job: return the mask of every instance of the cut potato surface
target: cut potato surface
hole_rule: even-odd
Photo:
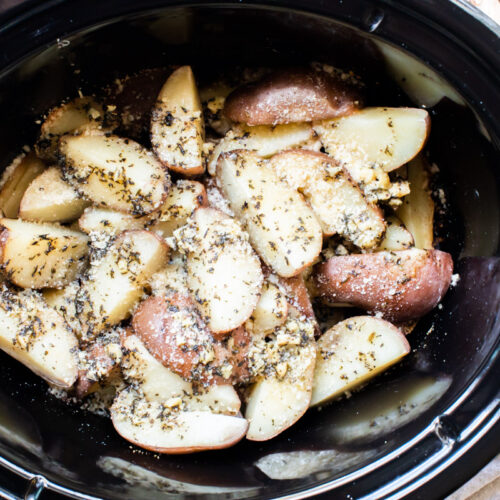
[[[153,401],[148,401],[131,388],[119,393],[111,408],[111,418],[116,431],[125,439],[136,445],[149,450],[161,453],[180,454],[212,449],[220,449],[229,447],[235,444],[244,437],[248,427],[247,421],[241,417],[198,411],[177,411],[166,407],[164,403]]]
[[[258,81],[238,88],[227,97],[224,108],[224,115],[236,122],[241,122],[251,125],[273,125],[327,119],[349,114],[361,106],[362,97],[358,87],[352,85],[345,79],[332,73],[310,69],[291,69],[274,72]]]
[[[260,261],[250,245],[248,238],[237,221],[220,211],[212,208],[198,208],[193,215],[192,223],[183,227],[176,235],[180,249],[187,254],[187,285],[210,330],[215,333],[228,332],[243,324],[251,315],[259,300],[263,278]]]
[[[352,160],[381,166],[387,172],[393,170],[408,162],[418,154],[424,145],[428,136],[430,128],[430,119],[427,110],[412,108],[385,108],[375,107],[358,111],[349,116],[327,121],[318,122],[313,126],[330,154],[348,154]]]
[[[204,162],[202,156],[204,137],[204,128],[201,103],[191,67],[183,66],[174,71],[163,86],[151,114],[151,143],[156,154],[162,163],[169,168],[185,175],[197,175],[204,172]]]
[[[76,338],[66,324],[62,316],[45,304],[41,296],[33,292],[24,291],[16,293],[3,286],[0,291],[0,348],[19,361],[48,382],[61,388],[70,388],[76,380],[78,368],[77,357],[78,343]]]
[[[153,274],[163,267],[168,261],[168,247],[159,237],[146,230],[135,230],[122,233],[107,250],[104,256],[92,266],[82,284],[77,296],[77,306],[84,336],[91,338],[101,331],[118,323],[130,315],[133,307],[137,304],[144,293],[144,287]]]
[[[47,288],[42,291],[42,295],[46,303],[57,311],[61,315],[62,315],[68,325],[79,338],[81,334],[81,328],[76,307],[76,296],[80,286],[79,281],[75,280],[62,289]]]
[[[300,146],[305,144],[313,138],[313,131],[311,125],[307,123],[296,123],[292,124],[274,126],[245,126],[240,124],[227,133],[225,137],[217,144],[210,157],[208,165],[208,171],[210,175],[215,175],[217,163],[219,156],[223,153],[241,149],[254,151],[259,157],[268,157],[284,150]]]
[[[109,209],[94,207],[87,207],[78,221],[78,225],[81,230],[88,234],[95,232],[115,235],[127,230],[133,230],[144,229],[152,225],[158,215],[156,212],[149,215],[137,217],[129,214]]]
[[[314,269],[314,281],[319,294],[329,302],[346,302],[368,311],[382,313],[384,317],[392,321],[401,322],[421,317],[434,308],[442,299],[449,287],[453,270],[453,262],[450,254],[437,250],[411,249],[391,252],[385,251],[361,255],[334,256]]]
[[[56,167],[50,167],[34,179],[27,188],[20,203],[19,213],[19,217],[25,220],[44,222],[68,222],[79,218],[89,203],[80,196],[73,187],[64,181],[60,170]]]
[[[0,260],[3,271],[8,279],[13,283],[24,288],[40,288],[51,287],[60,288],[73,281],[84,263],[88,250],[88,239],[86,235],[56,225],[45,223],[36,223],[4,218],[0,220],[1,231],[0,235],[1,253]]]
[[[407,179],[410,184],[411,189],[410,193],[403,200],[402,206],[398,209],[397,214],[413,237],[416,248],[428,249],[432,249],[434,236],[433,232],[434,204],[430,192],[430,180],[426,162],[422,155],[420,155],[407,165]]]
[[[406,228],[399,218],[395,216],[390,216],[386,218],[387,228],[383,239],[376,249],[379,250],[396,251],[411,248],[414,244],[414,239],[411,233]]]
[[[253,153],[246,151],[237,151],[223,154],[219,159],[217,170],[217,182],[224,195],[228,200],[232,209],[240,219],[248,232],[252,244],[264,262],[282,277],[290,277],[298,274],[308,266],[312,264],[321,251],[322,241],[322,233],[321,228],[313,212],[297,191],[280,181],[276,173]]]
[[[362,192],[351,180],[346,171],[331,158],[324,154],[302,150],[289,150],[271,157],[270,164],[281,180],[302,193],[311,206],[321,225],[325,235],[338,234],[361,248],[372,248],[378,243],[385,231],[385,223],[380,209],[366,200]]]
[[[164,238],[172,236],[173,231],[185,224],[196,208],[207,205],[207,196],[205,186],[200,182],[189,180],[178,180],[171,188],[168,194],[165,202],[159,210],[157,221],[151,229],[159,234]]]
[[[19,155],[5,170],[2,176],[0,194],[0,209],[4,215],[9,218],[16,218],[18,215],[19,207],[24,193],[30,184],[45,168],[44,163],[33,153]]]
[[[321,404],[352,389],[385,370],[410,352],[410,347],[403,333],[395,326],[384,320],[368,316],[358,316],[349,318],[337,324],[321,336],[318,342],[318,349],[311,402],[311,406]]]
[[[139,216],[148,214],[161,206],[165,199],[170,185],[169,175],[152,153],[136,142],[115,136],[64,136],[60,141],[61,159],[64,177],[76,190],[99,206],[105,207]]]
[[[264,333],[272,330],[281,325],[286,321],[288,313],[288,306],[287,299],[285,295],[278,286],[268,281],[263,284],[261,296],[252,315],[252,328],[253,332]]]

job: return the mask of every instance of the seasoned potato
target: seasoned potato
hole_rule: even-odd
[[[25,365],[38,375],[57,387],[70,388],[76,380],[78,367],[76,354],[78,347],[77,339],[57,312],[45,304],[41,296],[33,292],[26,291],[15,293],[3,285],[0,291],[0,348]]]
[[[402,250],[410,248],[414,245],[414,239],[411,233],[406,228],[399,218],[395,216],[390,216],[386,218],[387,228],[383,239],[378,246],[376,250],[381,251],[383,250],[392,251]]]
[[[76,307],[76,299],[77,293],[80,287],[79,281],[75,280],[67,285],[66,287],[59,289],[51,288],[47,288],[42,291],[42,295],[48,305],[55,309],[60,315],[62,315],[68,325],[79,338],[81,335],[81,328]]]
[[[56,167],[50,167],[34,179],[27,188],[20,203],[19,212],[19,217],[25,220],[44,222],[66,222],[78,219],[85,209],[90,203],[82,198],[73,187],[64,181],[60,170]]]
[[[385,223],[380,209],[366,200],[361,191],[351,180],[346,171],[332,159],[325,154],[302,150],[289,150],[271,157],[270,164],[281,180],[302,193],[311,206],[316,215],[325,235],[337,234],[361,248],[372,248],[379,242],[385,231]]]
[[[433,249],[433,233],[434,203],[430,193],[429,182],[430,180],[426,162],[422,155],[419,155],[407,165],[407,178],[410,184],[411,189],[410,194],[404,197],[402,206],[398,209],[397,214],[413,237],[416,248],[429,249]]]
[[[189,295],[189,291],[187,285],[187,272],[185,260],[183,255],[178,253],[171,255],[170,261],[166,266],[152,276],[150,283],[152,295],[171,295],[175,293],[180,293],[183,295]]]
[[[75,134],[85,132],[101,133],[110,132],[117,126],[117,118],[112,114],[104,110],[103,106],[90,97],[80,97],[51,110],[41,127],[41,134],[35,147],[39,157],[48,161],[53,162],[57,161],[58,145],[59,140],[63,135],[71,133]]]
[[[241,122],[251,125],[272,125],[328,119],[350,114],[361,106],[362,97],[358,87],[352,85],[349,81],[331,73],[309,69],[301,68],[277,71],[266,76],[259,81],[238,88],[227,97],[224,108],[224,115],[236,122]]]
[[[252,244],[264,262],[282,277],[295,276],[312,263],[320,253],[322,244],[322,233],[321,228],[313,212],[298,193],[280,180],[274,171],[253,153],[246,151],[236,151],[223,154],[219,159],[217,170],[217,179],[218,185],[230,204],[231,208],[240,219],[248,232]]]
[[[64,136],[60,141],[61,160],[64,177],[78,192],[98,205],[139,216],[148,214],[161,206],[165,199],[170,185],[170,178],[168,173],[150,152],[136,142],[114,136]]]
[[[121,233],[107,250],[103,258],[92,266],[77,295],[77,307],[84,337],[92,338],[103,330],[111,327],[129,316],[133,308],[139,301],[144,292],[144,287],[153,274],[163,267],[168,261],[168,247],[159,237],[146,230],[132,230]]]
[[[201,104],[193,74],[190,66],[183,66],[174,71],[163,86],[151,114],[151,143],[157,156],[163,164],[169,168],[185,175],[197,175],[204,172],[204,162],[202,156],[204,137],[204,128]]]
[[[248,237],[238,222],[222,212],[212,208],[197,208],[194,213],[191,223],[180,229],[176,235],[179,247],[187,256],[187,285],[210,330],[215,333],[229,332],[241,325],[249,318],[256,306],[260,295],[263,278],[260,261],[248,241]]]
[[[259,333],[264,333],[272,330],[281,325],[286,321],[288,314],[288,306],[287,299],[285,295],[278,286],[267,280],[263,285],[261,295],[256,307],[252,314],[252,331]]]
[[[129,214],[108,209],[95,207],[87,207],[78,221],[79,228],[84,232],[88,234],[95,232],[103,233],[111,235],[116,235],[124,231],[128,230],[145,229],[152,225],[158,216],[157,212],[144,216],[137,217]]]
[[[165,202],[159,210],[159,214],[157,218],[157,222],[152,226],[151,230],[156,232],[164,237],[168,237],[172,236],[174,230],[185,224],[196,208],[207,205],[207,196],[205,188],[203,184],[199,182],[190,180],[178,180],[171,188]]]
[[[329,302],[346,302],[369,311],[382,313],[385,318],[398,322],[419,318],[434,308],[444,296],[450,285],[453,268],[453,262],[450,254],[436,250],[409,249],[391,252],[386,251],[360,255],[335,256],[323,263],[317,265],[314,271],[314,281],[319,294]]]
[[[217,163],[219,156],[223,153],[235,150],[244,149],[254,151],[259,157],[268,157],[274,155],[280,151],[300,146],[305,144],[313,138],[313,131],[311,125],[307,123],[293,123],[295,124],[279,125],[274,127],[270,126],[245,126],[241,124],[229,131],[226,135],[217,145],[210,156],[208,164],[208,171],[210,175],[215,175]]]
[[[56,225],[45,223],[36,223],[19,220],[2,218],[0,222],[1,231],[0,236],[1,255],[0,260],[2,268],[9,281],[23,288],[40,288],[51,287],[60,288],[73,281],[76,276],[81,269],[88,251],[88,239],[86,235]]]
[[[10,218],[16,218],[18,215],[19,207],[23,196],[30,183],[45,169],[44,163],[36,157],[34,153],[19,155],[5,170],[2,176],[0,194],[0,209],[4,216]]]
[[[311,402],[311,406],[323,403],[344,393],[358,386],[386,369],[410,352],[410,347],[403,333],[396,327],[387,321],[369,316],[358,316],[349,318],[338,323],[322,335],[318,342],[318,348]]]
[[[179,293],[173,295],[152,297],[141,303],[133,318],[134,331],[156,359],[186,380],[220,384],[244,382],[249,378],[246,356],[248,350],[249,338],[244,328],[239,328],[230,333],[223,342],[216,339],[207,328],[195,307],[194,301],[188,296]]]

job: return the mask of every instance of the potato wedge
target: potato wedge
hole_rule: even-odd
[[[41,296],[33,292],[26,291],[15,293],[3,285],[0,291],[0,348],[26,366],[35,373],[50,383],[61,388],[70,388],[76,380],[78,368],[77,357],[78,343],[76,338],[66,324],[62,316],[45,304]]]
[[[235,150],[244,149],[254,151],[259,157],[269,157],[281,151],[300,146],[305,144],[313,138],[313,131],[311,125],[307,123],[293,123],[295,124],[279,125],[274,127],[270,126],[255,126],[255,127],[240,125],[233,127],[217,145],[210,156],[208,164],[208,171],[210,175],[215,175],[218,158],[223,153]]]
[[[156,155],[165,166],[184,175],[197,175],[204,172],[204,163],[202,154],[204,139],[204,125],[201,104],[191,66],[183,66],[174,71],[169,77],[162,88],[151,114],[151,143]]]
[[[313,121],[334,118],[350,114],[362,106],[362,97],[359,87],[354,86],[347,80],[327,71],[316,71],[312,69],[300,68],[276,71],[256,82],[248,84],[237,89],[230,94],[225,101],[224,114],[230,119],[236,122],[241,122],[251,125],[272,125]]]
[[[414,246],[414,239],[411,233],[406,228],[399,218],[395,216],[390,216],[386,218],[387,228],[383,239],[378,246],[376,250],[379,251],[395,251],[408,249]],[[405,203],[403,199],[403,204]]]
[[[302,150],[289,150],[273,156],[270,161],[270,166],[274,169],[281,181],[300,191],[309,203],[322,227],[323,233],[328,236],[338,234],[362,249],[373,248],[379,242],[385,231],[385,222],[380,209],[366,200],[362,192],[351,180],[347,172],[331,158],[325,154]]]
[[[131,140],[119,138],[118,136],[63,136],[60,141],[61,163],[65,180],[84,196],[98,205],[139,216],[146,215],[158,208],[163,204],[170,186],[170,178],[168,173],[151,153],[139,144]]]
[[[157,401],[147,401],[132,388],[128,388],[118,394],[111,408],[111,418],[116,431],[125,439],[134,444],[143,448],[160,453],[177,454],[189,453],[211,449],[220,449],[232,446],[244,437],[248,427],[247,421],[241,417],[198,411],[180,411],[168,408],[165,404]]]
[[[110,235],[116,235],[127,230],[134,230],[145,229],[151,226],[155,221],[158,215],[155,211],[149,215],[137,217],[129,214],[108,209],[96,207],[87,207],[77,222],[80,230],[88,234],[93,233],[104,233]]]
[[[425,144],[430,131],[430,118],[427,110],[414,108],[387,108],[375,107],[364,109],[346,117],[318,122],[313,125],[328,153],[337,158],[348,157],[351,162],[360,161],[364,163],[380,165],[385,172],[389,172],[408,162],[418,154]]]
[[[164,365],[187,380],[213,384],[242,383],[249,379],[247,356],[249,345],[249,336],[243,327],[234,330],[223,341],[216,339],[206,327],[195,307],[193,300],[188,296],[179,294],[152,297],[142,302],[133,317],[134,331],[154,357]]]
[[[28,222],[20,220],[2,218],[0,222],[1,231],[0,236],[0,261],[2,269],[9,281],[23,288],[43,288],[48,287],[61,288],[74,280],[85,262],[88,251],[88,239],[86,235],[53,224]]]
[[[105,111],[102,105],[98,103],[91,97],[77,98],[51,110],[42,125],[40,136],[35,146],[36,151],[39,157],[50,162],[56,162],[58,154],[58,146],[59,140],[63,135],[71,133],[76,134],[84,132],[102,133],[111,132],[118,124],[117,117],[108,111]]]
[[[273,330],[277,327],[281,325],[286,321],[288,314],[288,303],[285,294],[281,291],[279,287],[271,282],[267,281],[263,284],[261,295],[256,307],[251,316],[252,326],[252,332],[265,333]]]
[[[165,238],[172,236],[174,230],[185,224],[196,208],[203,206],[207,206],[207,196],[205,186],[200,182],[189,180],[178,180],[171,188],[168,194],[165,202],[159,210],[159,214],[156,223],[152,226],[151,230],[156,232]]]
[[[189,290],[187,286],[187,272],[185,259],[183,255],[178,253],[172,255],[170,261],[166,266],[152,276],[150,283],[153,296],[164,295],[170,296],[171,295],[177,293],[184,295],[189,295]]]
[[[20,203],[19,212],[19,217],[25,220],[43,222],[68,222],[79,218],[82,214],[84,210],[90,203],[82,198],[71,186],[63,180],[60,170],[56,167],[50,167],[35,178],[29,185],[24,194]]]
[[[322,404],[356,387],[385,370],[410,352],[410,347],[403,333],[396,327],[387,321],[369,316],[359,316],[349,318],[338,323],[322,335],[318,342],[318,349],[311,402],[311,406]]]
[[[241,325],[250,317],[259,300],[263,278],[260,261],[248,241],[248,237],[238,222],[222,212],[212,208],[199,208],[194,211],[191,223],[180,229],[176,236],[180,250],[187,254],[187,285],[210,330],[215,333],[229,332]]]
[[[30,184],[45,168],[45,164],[32,153],[19,155],[5,170],[2,176],[0,194],[0,209],[4,216],[10,218],[17,218],[20,204],[24,193]]]
[[[276,173],[253,153],[246,151],[235,151],[231,153],[224,153],[219,159],[217,170],[217,183],[224,195],[228,200],[232,209],[240,219],[248,232],[252,244],[264,262],[282,277],[290,277],[298,274],[313,262],[320,253],[322,244],[322,233],[321,228],[314,214],[298,192],[280,181]]]
[[[144,292],[143,288],[151,277],[168,262],[169,248],[159,237],[146,230],[133,230],[122,232],[108,249],[103,258],[92,266],[87,276],[83,281],[76,298],[80,321],[84,337],[89,338],[95,337],[98,333],[118,323],[130,315],[134,306],[138,303]]]
[[[48,288],[42,290],[42,295],[46,303],[57,311],[61,315],[77,337],[81,337],[81,326],[78,318],[78,314],[76,308],[76,298],[80,285],[78,280],[69,283],[66,287],[60,289]]]
[[[122,369],[125,380],[130,384],[139,387],[145,398],[149,401],[157,401],[189,411],[206,411],[214,413],[230,415],[237,415],[240,410],[241,402],[234,388],[230,385],[211,385],[207,387],[199,386],[194,387],[192,383],[185,380],[158,361],[148,350],[138,336],[130,335],[123,342],[126,353],[122,361]]]
[[[316,358],[316,344],[314,340],[314,329],[311,321],[304,321],[289,316],[286,322],[272,333],[254,339],[254,343],[249,353],[250,365],[257,379],[250,392],[244,417],[249,421],[247,440],[262,441],[270,439],[287,429],[303,415],[309,406]]]
[[[426,162],[423,156],[419,155],[407,165],[407,178],[410,184],[411,189],[410,194],[404,197],[402,206],[398,209],[397,214],[413,237],[416,248],[428,249],[432,249],[434,236],[433,231],[434,209],[434,203],[431,196],[429,184],[430,180]]]
[[[371,312],[379,312],[387,319],[397,322],[402,322],[421,317],[434,308],[444,296],[450,285],[453,268],[453,262],[450,254],[436,250],[422,250],[412,249],[390,252],[386,251],[360,255],[335,256],[315,267],[314,274],[314,281],[319,294],[329,302],[346,302]]]

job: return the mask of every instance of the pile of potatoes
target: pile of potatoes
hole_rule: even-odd
[[[141,79],[126,79],[108,100],[82,96],[52,109],[43,122],[34,150],[17,158],[6,171],[0,193],[1,233],[0,347],[56,387],[80,399],[104,392],[112,394],[111,419],[118,433],[137,446],[163,453],[181,453],[229,447],[243,438],[264,441],[284,431],[311,407],[343,395],[400,360],[411,350],[402,330],[438,305],[451,283],[453,264],[449,254],[433,249],[433,207],[425,158],[420,153],[429,134],[430,119],[425,109],[364,107],[364,86],[355,76],[317,63],[311,67],[276,71],[243,72],[238,83],[222,80],[199,90],[189,65],[175,69],[155,94],[126,90]],[[341,319],[323,332],[315,317],[315,303],[342,309]],[[367,312],[353,316],[352,306]],[[120,99],[128,92],[137,100]],[[146,123],[150,136],[140,135]]]

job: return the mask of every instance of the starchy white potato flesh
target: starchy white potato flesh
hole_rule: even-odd
[[[366,200],[362,192],[353,182],[346,171],[331,158],[325,154],[302,150],[289,150],[271,157],[270,164],[281,180],[302,193],[310,205],[316,215],[325,235],[337,234],[361,248],[372,248],[379,242],[385,230],[385,223],[380,209]]]
[[[46,303],[57,311],[61,315],[62,315],[66,322],[76,335],[79,337],[81,333],[81,329],[76,308],[76,296],[80,286],[78,280],[75,280],[62,289],[47,288],[42,291],[42,295]]]
[[[156,223],[152,226],[151,230],[156,232],[165,238],[172,236],[174,230],[185,224],[196,208],[207,205],[207,197],[205,188],[203,184],[199,182],[190,180],[178,180],[171,188],[168,194],[165,202],[159,210],[159,214]]]
[[[385,370],[410,352],[410,347],[403,333],[396,327],[387,321],[369,316],[359,316],[349,318],[337,324],[321,336],[317,343],[318,349],[311,404],[316,405],[323,403],[352,389]]]
[[[134,141],[114,136],[64,136],[60,141],[61,160],[64,177],[78,192],[98,205],[139,216],[148,214],[161,206],[165,199],[170,185],[170,177],[166,170],[150,151]]]
[[[426,162],[421,154],[407,165],[407,179],[410,184],[411,192],[403,199],[403,203],[396,213],[413,237],[415,246],[424,249],[432,249],[434,236],[433,231],[434,207],[434,203],[430,193],[430,180]]]
[[[210,157],[208,165],[208,171],[210,175],[215,175],[218,160],[220,155],[225,152],[242,149],[254,151],[259,157],[269,157],[281,151],[300,146],[313,138],[313,131],[310,123],[294,123],[290,124],[273,126],[247,126],[240,124],[232,128],[221,141],[217,144]]]
[[[322,141],[330,154],[349,155],[352,160],[381,166],[384,171],[388,172],[395,169],[408,162],[418,154],[424,145],[430,131],[430,119],[427,110],[412,108],[389,108],[376,107],[362,109],[348,116],[314,123],[314,130],[319,134]]]
[[[40,295],[33,292],[24,291],[17,293],[10,290],[4,286],[0,291],[0,348],[25,365],[38,375],[52,384],[62,388],[70,388],[76,380],[78,370],[77,355],[78,345],[76,337],[67,326],[62,316],[44,302]]]
[[[210,330],[215,333],[229,332],[244,323],[251,315],[259,300],[263,278],[260,261],[248,241],[248,237],[238,222],[222,212],[212,208],[198,208],[193,215],[192,224],[183,227],[176,236],[180,247],[187,255],[187,284],[194,299]]]
[[[298,420],[308,408],[311,396],[314,371],[316,360],[316,344],[314,340],[314,328],[311,321],[302,321],[289,316],[286,322],[280,327],[268,338],[254,339],[254,344],[249,353],[250,365],[256,374],[257,380],[251,390],[246,406],[245,417],[249,422],[249,428],[247,434],[247,440],[262,441],[270,439],[282,432]]]
[[[157,401],[168,406],[190,411],[203,411],[231,415],[237,415],[241,405],[239,397],[231,385],[211,385],[205,388],[201,387],[194,389],[192,383],[185,380],[162,364],[150,354],[144,345],[136,335],[130,335],[124,340],[123,345],[127,351],[122,363],[123,375],[128,382],[139,388],[148,401]]]
[[[111,418],[116,431],[125,439],[134,444],[143,448],[160,453],[175,454],[190,453],[205,450],[226,448],[235,444],[244,437],[248,427],[247,421],[240,417],[200,411],[181,411],[169,408],[157,401],[148,401],[131,388],[127,388],[118,394],[111,408]]]
[[[255,333],[263,333],[274,330],[278,326],[282,324],[286,321],[288,312],[288,306],[287,299],[285,295],[278,286],[266,280],[263,286],[261,295],[256,307],[252,314],[252,331]]]
[[[175,293],[180,293],[184,295],[190,295],[187,286],[187,274],[186,263],[182,254],[174,254],[171,258],[169,263],[163,268],[152,276],[150,283],[152,295],[169,295]]]
[[[321,251],[322,241],[322,230],[313,212],[297,191],[279,180],[275,171],[253,153],[246,151],[237,151],[223,154],[219,159],[217,170],[217,183],[233,210],[242,222],[248,233],[252,244],[264,262],[279,275],[285,277],[294,276],[313,263]]]
[[[9,281],[23,288],[39,288],[52,287],[59,288],[64,286],[73,280],[81,269],[88,251],[88,239],[86,235],[53,224],[28,222],[20,220],[2,218],[0,222],[1,231],[0,236],[1,255],[0,260],[2,268]]]
[[[143,288],[154,273],[163,267],[168,261],[168,247],[159,237],[146,230],[123,231],[108,249],[102,259],[93,264],[82,284],[77,296],[77,304],[80,312],[79,317],[85,337],[93,337],[101,331],[118,323],[129,316],[133,308],[139,301],[144,292]]]
[[[405,227],[401,220],[394,216],[390,216],[386,218],[387,228],[383,239],[380,243],[377,248],[378,251],[396,251],[411,248],[414,244],[414,239],[412,235]]]
[[[78,225],[81,230],[88,234],[93,233],[104,233],[110,235],[116,235],[127,230],[144,229],[152,225],[158,216],[157,212],[144,216],[137,217],[129,214],[110,209],[95,207],[87,207],[84,211],[78,221]]]
[[[73,187],[63,180],[60,170],[56,167],[50,167],[35,178],[29,185],[24,194],[20,203],[19,212],[19,218],[26,220],[44,222],[66,222],[78,219],[85,209],[90,203],[82,198]]]
[[[45,169],[44,163],[33,153],[19,155],[5,170],[2,176],[0,194],[0,209],[4,216],[10,218],[16,218],[18,215],[19,207],[23,196],[30,183]]]
[[[151,113],[151,142],[156,155],[165,166],[180,173],[187,175],[197,175],[204,172],[204,161],[202,157],[204,138],[204,128],[201,104],[191,66],[183,66],[174,71],[167,80],[160,92],[156,103]]]

